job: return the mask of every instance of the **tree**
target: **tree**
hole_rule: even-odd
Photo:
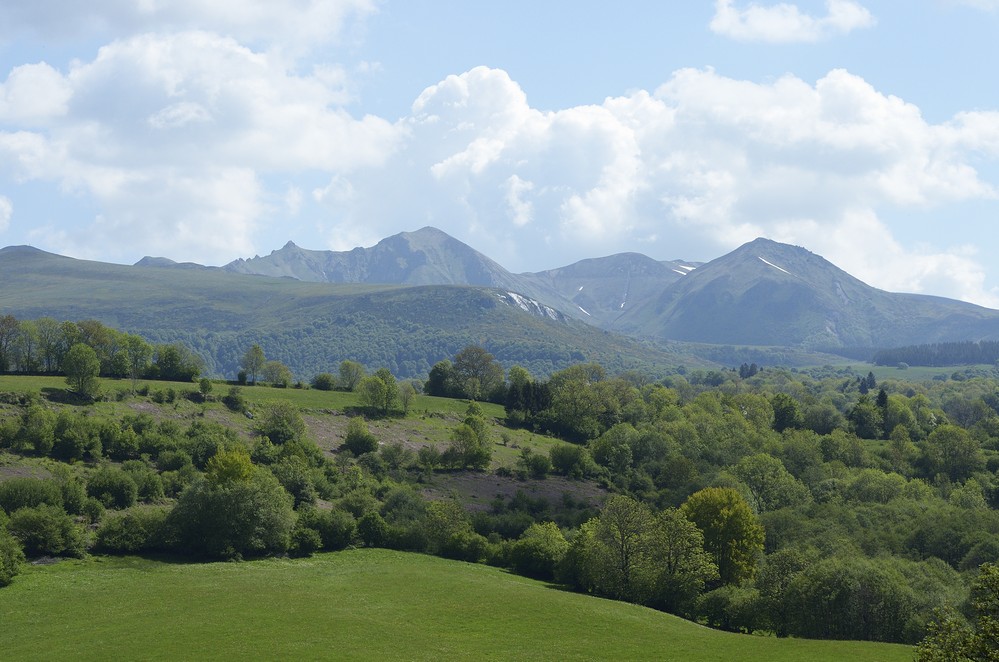
[[[790,396],[784,393],[777,393],[770,400],[774,413],[774,418],[773,427],[775,431],[782,432],[786,429],[791,428],[800,428],[803,424],[803,419],[797,401]]]
[[[246,372],[252,384],[256,384],[257,377],[262,371],[266,361],[265,355],[261,347],[257,344],[253,344],[244,354],[241,359],[240,364],[241,369]]]
[[[83,397],[92,398],[97,392],[99,388],[98,376],[100,369],[100,362],[95,351],[85,344],[77,343],[72,346],[63,360],[63,370],[66,376],[66,382],[74,391]]]
[[[427,382],[424,390],[428,395],[440,397],[451,397],[455,395],[455,387],[454,370],[453,365],[450,360],[445,359],[437,363],[431,368]]]
[[[128,334],[125,339],[125,349],[127,356],[127,372],[131,382],[131,388],[133,393],[135,392],[138,380],[148,371],[153,352],[153,347],[141,337],[135,334]]]
[[[971,607],[974,613],[974,620],[968,625],[958,615],[951,613],[939,614],[937,619],[929,625],[927,635],[918,645],[916,657],[917,662],[946,662],[962,660],[996,660],[999,656],[999,564],[985,563],[980,567],[978,575],[971,587]]]
[[[806,502],[810,496],[807,488],[787,471],[780,460],[766,453],[743,457],[732,470],[733,474],[749,488],[757,512],[761,513]]]
[[[262,374],[265,381],[275,386],[285,387],[289,386],[293,378],[291,371],[288,367],[279,361],[273,360],[265,362],[262,369]]]
[[[339,384],[341,388],[347,391],[355,391],[365,375],[364,366],[357,362],[349,360],[345,360],[340,363],[338,372],[339,376]]]
[[[480,346],[470,345],[459,352],[455,355],[453,366],[453,381],[465,397],[472,399],[489,399],[496,395],[503,385],[504,373],[502,367],[495,359],[493,355]]]
[[[554,579],[556,569],[568,551],[569,545],[558,526],[554,522],[533,523],[511,547],[511,565],[520,574],[538,579],[547,580]]]
[[[177,343],[156,346],[155,353],[154,367],[149,372],[160,379],[170,381],[191,382],[201,374],[203,366],[202,359],[185,346]]]
[[[417,394],[416,386],[410,381],[406,381],[400,385],[398,390],[400,403],[402,404],[404,413],[407,415]]]
[[[374,410],[384,415],[388,414],[395,402],[399,396],[399,390],[394,376],[385,368],[381,368],[372,376],[362,378],[357,388],[362,405]]]
[[[12,350],[19,328],[18,320],[11,314],[0,316],[0,372],[6,372],[10,370],[12,359]]]
[[[709,487],[692,494],[681,507],[681,512],[700,529],[704,537],[705,548],[711,555],[718,568],[720,580],[726,584],[735,584],[753,577],[758,559],[763,553],[764,531],[758,519],[738,491],[731,488]]]
[[[222,451],[208,472],[185,489],[167,519],[167,526],[179,551],[212,558],[236,558],[287,551],[294,522],[293,499],[270,472],[252,466],[244,450]]]
[[[985,466],[985,459],[978,441],[962,428],[952,425],[940,425],[932,431],[923,444],[923,456],[921,460],[929,478],[941,473],[947,476],[953,481],[963,481],[976,471],[982,470]]]

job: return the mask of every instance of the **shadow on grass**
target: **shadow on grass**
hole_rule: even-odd
[[[87,397],[65,389],[60,389],[52,387],[43,387],[40,392],[48,401],[59,404],[64,404],[78,406],[90,405],[94,402],[93,398]]]

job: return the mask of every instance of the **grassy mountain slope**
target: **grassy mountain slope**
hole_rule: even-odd
[[[296,560],[274,559],[241,563],[169,564],[133,558],[97,558],[32,568],[0,593],[5,608],[0,630],[6,660],[94,659],[262,659],[453,660],[466,659],[569,660],[616,659],[641,660],[911,660],[912,648],[885,644],[764,638],[713,631],[668,615],[632,605],[565,592],[492,568],[385,550],[355,550]]]
[[[210,374],[235,375],[242,352],[252,343],[260,343],[268,357],[285,362],[300,378],[307,379],[317,372],[333,370],[346,357],[373,367],[387,367],[400,377],[424,377],[436,361],[450,357],[470,343],[484,344],[506,367],[519,363],[537,375],[545,375],[579,361],[597,360],[612,370],[643,368],[659,373],[676,364],[677,356],[618,336],[612,336],[505,291],[478,287],[446,286],[405,287],[394,285],[332,284],[243,275],[216,269],[128,266],[71,259],[24,247],[0,249],[0,312],[28,320],[43,316],[74,320],[92,318],[119,329],[139,333],[156,342],[183,341],[205,357]]]
[[[758,238],[725,256],[703,265],[656,298],[623,314],[613,328],[626,333],[697,342],[818,347],[866,346],[877,347],[947,340],[993,338],[999,337],[999,311],[938,297],[889,293],[869,286],[805,249]]]

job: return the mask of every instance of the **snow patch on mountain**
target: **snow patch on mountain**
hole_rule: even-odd
[[[794,275],[787,270],[772,263],[761,257],[758,257],[759,260],[772,267],[788,275]]]

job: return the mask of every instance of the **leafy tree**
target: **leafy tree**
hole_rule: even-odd
[[[125,353],[127,357],[127,374],[131,382],[131,389],[134,394],[139,379],[148,372],[153,354],[153,347],[140,336],[133,334],[127,334],[125,337]]]
[[[455,381],[453,365],[450,360],[445,359],[437,363],[431,368],[428,379],[424,390],[428,395],[440,397],[452,397],[456,395],[457,391]]]
[[[504,371],[493,355],[480,346],[469,345],[454,356],[452,379],[464,396],[471,399],[491,399],[499,393],[503,385]]]
[[[980,567],[979,572],[971,587],[971,604],[973,619],[970,624],[954,613],[939,613],[937,619],[929,625],[927,635],[918,645],[916,657],[917,662],[949,662],[953,660],[994,660],[999,658],[999,566],[994,563],[985,563]]]
[[[394,377],[387,369],[381,368],[372,376],[362,378],[357,388],[362,405],[386,416],[399,396],[398,386]]]
[[[157,346],[154,351],[154,364],[150,371],[150,377],[168,381],[190,382],[199,376],[203,369],[203,363],[200,357],[195,354],[185,346],[178,343]]]
[[[13,315],[7,314],[0,317],[0,372],[6,372],[10,370],[12,359],[12,351],[19,328],[18,320]]]
[[[262,371],[266,362],[266,357],[261,347],[257,344],[253,344],[243,355],[240,362],[241,369],[246,372],[252,384],[256,384],[258,376]]]
[[[410,381],[406,381],[401,384],[398,390],[399,396],[399,400],[402,405],[404,413],[407,415],[417,394],[416,386]]]
[[[270,472],[251,466],[247,475],[249,457],[238,451],[221,453],[218,470],[214,465],[207,473],[184,490],[167,519],[174,543],[180,551],[212,558],[237,558],[246,556],[286,552],[290,543],[290,536],[294,523],[293,499]]]
[[[558,526],[552,521],[531,524],[512,546],[510,553],[511,566],[520,574],[539,579],[546,580],[554,579],[556,569],[568,551],[569,545]]]
[[[962,481],[977,471],[981,471],[986,464],[979,442],[964,429],[954,425],[941,425],[934,429],[922,445],[923,453],[921,460],[927,475],[932,477],[938,474],[943,474],[953,481]]]
[[[692,494],[681,507],[681,512],[700,529],[704,537],[705,548],[711,555],[718,568],[720,580],[726,584],[735,584],[754,576],[757,561],[763,551],[764,531],[759,521],[738,491],[731,488],[720,488],[710,487]]]
[[[462,424],[451,431],[451,443],[444,455],[445,463],[462,468],[485,469],[489,465],[492,455],[492,443],[487,424],[481,413],[481,408],[473,401],[467,409],[465,418]]]
[[[887,641],[904,641],[909,634],[907,630],[913,616],[914,598],[903,577],[886,562],[857,558],[832,557],[810,564],[791,578],[785,593],[789,619],[789,632],[795,636],[830,639],[853,639]]]
[[[95,351],[90,347],[81,343],[77,343],[70,348],[62,362],[63,371],[66,375],[66,382],[75,392],[84,397],[89,398],[94,397],[99,389],[98,375],[100,370],[100,361]]]
[[[350,360],[345,360],[340,363],[338,371],[340,388],[349,391],[355,391],[363,378],[365,377],[365,371],[363,365],[357,362]]]
[[[770,400],[773,409],[774,415],[773,427],[775,431],[780,432],[790,428],[800,428],[803,424],[803,417],[800,411],[798,403],[794,398],[784,393],[777,393]]]
[[[293,378],[291,371],[288,367],[279,361],[272,360],[264,363],[262,370],[264,381],[276,386],[285,387],[289,386]]]
[[[787,471],[780,460],[766,453],[761,453],[742,458],[732,469],[732,473],[749,488],[756,511],[760,513],[806,502],[810,496],[807,488]]]

